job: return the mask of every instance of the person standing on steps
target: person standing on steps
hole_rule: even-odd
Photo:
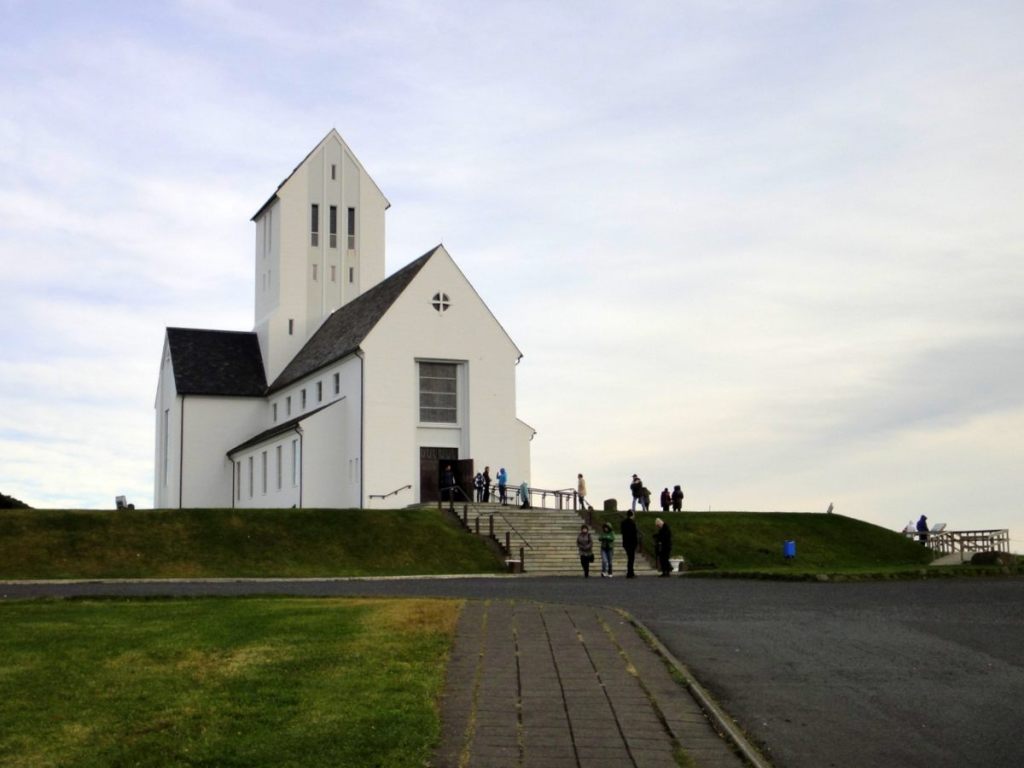
[[[634,518],[634,514],[631,510],[626,512],[626,516],[620,525],[620,532],[622,539],[622,546],[626,553],[627,567],[626,578],[635,578],[634,567],[635,555],[638,543],[638,531]]]
[[[485,466],[482,476],[483,482],[483,496],[482,500],[485,504],[490,501],[490,490],[491,480],[489,466]]]
[[[611,525],[605,521],[602,527],[602,532],[599,537],[602,562],[601,567],[601,577],[612,578],[612,568],[613,550],[615,537]]]
[[[594,559],[593,550],[593,541],[588,527],[585,523],[581,528],[580,532],[577,538],[577,546],[584,577],[589,579],[589,568]]]
[[[449,503],[449,509],[454,512],[454,507],[455,495],[457,487],[454,474],[451,465],[446,465],[443,475],[442,484],[442,500],[447,499]]]
[[[482,474],[478,472],[474,477],[475,499],[476,503],[482,501],[483,495],[483,478]]]
[[[518,492],[520,501],[520,509],[531,509],[529,487],[527,482],[523,481],[519,488]]]
[[[508,475],[504,467],[501,467],[498,472],[496,477],[498,485],[499,498],[501,505],[507,505],[507,496],[506,492]]]
[[[671,531],[668,525],[661,518],[657,518],[655,522],[656,530],[654,535],[655,547],[661,577],[669,577],[671,573],[671,567],[669,560],[671,554],[672,538]]]
[[[578,477],[578,485],[577,490],[579,501],[579,507],[580,511],[585,511],[587,506],[585,499],[587,495],[587,489],[585,480],[583,475],[579,472]]]

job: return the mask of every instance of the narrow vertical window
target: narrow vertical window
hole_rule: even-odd
[[[333,375],[334,395],[340,394],[340,373],[334,373]]]
[[[254,459],[251,455],[248,459],[248,495],[250,499],[253,497],[254,489]]]
[[[330,279],[332,283],[337,281],[336,280],[336,265],[331,265],[330,268]]]
[[[312,268],[312,280],[317,282],[318,278],[318,265],[313,263]]]
[[[329,248],[337,248],[337,206],[331,205],[329,208]]]
[[[262,451],[261,458],[261,466],[262,470],[261,477],[261,486],[263,495],[267,494],[267,476],[268,462],[267,451]]]
[[[283,464],[283,446],[279,445],[275,448],[276,452],[276,489],[280,491],[282,488]]]
[[[272,420],[275,424],[278,419],[278,407],[277,403],[272,403]]]
[[[336,180],[336,164],[331,164],[331,180]]]
[[[319,204],[311,204],[311,246],[318,246],[319,224]]]
[[[304,387],[301,391],[301,406],[304,411],[307,406],[307,395],[306,390]]]
[[[293,335],[294,331],[294,319],[289,318],[288,323],[288,333],[289,335]]]
[[[354,282],[354,269],[353,267],[349,267],[349,282],[352,283]]]
[[[354,250],[356,246],[356,233],[355,229],[356,227],[355,208],[348,208],[348,250]]]
[[[292,410],[292,401],[291,396],[286,396],[286,416],[291,416]]]
[[[300,457],[299,450],[299,443],[298,439],[292,439],[292,483],[293,487],[298,486],[299,476],[299,461]]]

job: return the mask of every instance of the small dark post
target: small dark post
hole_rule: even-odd
[[[462,517],[462,521],[464,526],[467,530],[469,529],[468,520],[468,511],[464,505]]]
[[[506,530],[505,535],[505,552],[511,554],[510,537],[510,531]]]
[[[520,546],[519,551],[520,567],[522,573],[526,571],[525,567],[524,548]]]
[[[494,536],[494,518],[493,514],[488,515],[489,523],[489,535],[492,539]]]
[[[475,532],[478,536],[480,533],[480,518],[478,515],[475,519]]]

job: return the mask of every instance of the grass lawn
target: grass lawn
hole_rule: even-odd
[[[505,564],[479,539],[463,531],[455,521],[436,509],[370,510],[301,509],[268,510],[190,509],[183,510],[119,511],[0,510],[0,579],[254,577],[305,577],[473,573],[500,572]]]
[[[460,602],[437,600],[342,600],[277,598],[127,601],[0,602],[0,765],[11,768],[25,766],[349,766],[423,766],[439,736],[438,699]]]

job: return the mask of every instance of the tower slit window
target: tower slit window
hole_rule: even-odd
[[[319,205],[314,203],[315,204],[311,204],[311,235],[310,242],[311,246],[318,246],[319,242]]]
[[[337,248],[337,206],[331,205],[329,208],[329,248]]]
[[[347,213],[347,234],[347,244],[348,250],[354,250],[356,246],[356,225],[355,208],[348,208]]]

